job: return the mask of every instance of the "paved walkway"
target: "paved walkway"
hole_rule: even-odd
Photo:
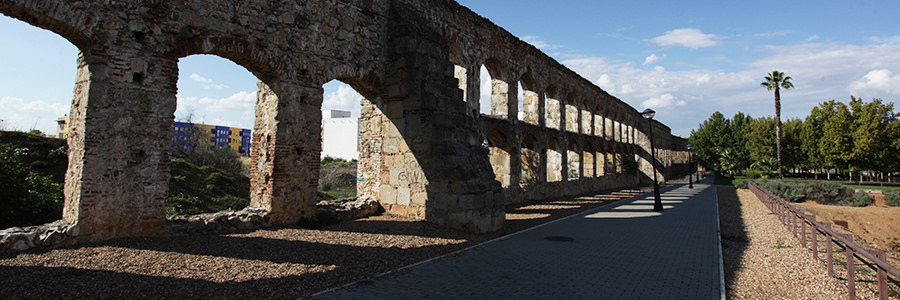
[[[321,299],[642,299],[724,299],[715,186],[710,184],[713,178],[709,177],[689,190],[687,184],[679,184],[661,190],[665,211],[661,213],[652,212],[653,197],[651,193],[628,199],[470,248],[450,257],[418,265],[406,270],[382,277],[374,281],[322,295]],[[572,241],[553,241],[546,237],[572,238]]]

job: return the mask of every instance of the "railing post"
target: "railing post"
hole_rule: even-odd
[[[854,251],[850,245],[844,245],[845,249],[846,258],[847,278],[848,295],[848,299],[852,300],[856,300],[855,293],[856,288],[855,281],[855,274]],[[844,235],[847,239],[852,241],[852,237],[849,233]]]
[[[815,215],[808,215],[808,216],[813,223],[813,226],[811,227],[812,233],[812,251],[815,259],[818,260],[817,243],[817,237],[818,231],[816,225],[817,220]]]
[[[834,278],[833,263],[833,256],[832,245],[833,237],[826,232],[825,236],[826,256],[826,262],[827,266],[828,276]],[[824,223],[823,225],[826,229],[831,230],[833,225],[830,223]]]
[[[791,229],[794,236],[796,238],[798,237],[796,220],[796,216],[794,215],[792,211],[788,210],[789,218],[790,216]]]
[[[880,266],[876,266],[878,271],[877,273],[878,283],[878,294],[880,300],[887,300],[889,295],[887,283],[887,275],[885,269],[881,268]],[[886,254],[884,250],[876,250],[873,251],[877,258],[886,261]]]
[[[800,236],[802,247],[803,245],[804,249],[808,249],[807,245],[806,228],[805,212],[801,209],[800,210],[798,217],[797,217],[801,227],[801,236]]]

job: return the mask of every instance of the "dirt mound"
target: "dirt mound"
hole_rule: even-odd
[[[900,207],[881,207],[877,204],[866,207],[850,207],[826,205],[808,202],[795,204],[798,207],[804,209],[807,213],[811,213],[817,216],[821,222],[822,217],[830,221],[839,220],[843,220],[847,221],[850,231],[866,240],[870,245],[862,245],[868,247],[874,247],[887,250],[894,252],[895,258],[900,252]]]

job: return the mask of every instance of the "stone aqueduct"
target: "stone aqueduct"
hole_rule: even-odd
[[[68,234],[77,242],[118,237],[164,235],[167,231],[165,209],[179,58],[195,54],[209,54],[227,58],[248,69],[259,79],[253,136],[250,206],[263,210],[270,224],[285,224],[315,217],[316,188],[319,170],[322,84],[337,78],[363,94],[360,134],[359,194],[375,197],[389,213],[417,218],[470,232],[488,232],[503,226],[505,203],[582,194],[650,182],[648,122],[634,109],[486,19],[451,0],[198,0],[176,1],[148,0],[0,0],[1,13],[61,35],[80,50],[72,107],[69,164],[66,176],[63,221],[71,225]],[[671,135],[666,125],[653,121],[660,181],[688,173],[686,140]],[[479,70],[484,64],[492,78],[491,114],[479,114]],[[640,164],[640,176],[624,174],[621,161],[632,158]],[[524,97],[518,99],[517,83],[521,83]],[[524,111],[519,119],[519,100]]]

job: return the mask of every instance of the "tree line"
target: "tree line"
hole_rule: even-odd
[[[741,112],[728,119],[720,112],[713,113],[710,118],[701,123],[698,129],[692,130],[689,141],[701,164],[708,168],[717,170],[729,175],[746,175],[750,177],[776,177],[782,170],[797,176],[823,176],[829,179],[835,174],[848,177],[852,180],[885,180],[900,169],[900,125],[893,110],[893,102],[886,103],[878,98],[868,103],[852,96],[849,103],[832,100],[824,102],[813,108],[808,116],[803,120],[796,118],[787,120],[780,124],[777,119],[768,116],[755,118]],[[778,163],[776,128],[781,124],[781,169]]]

